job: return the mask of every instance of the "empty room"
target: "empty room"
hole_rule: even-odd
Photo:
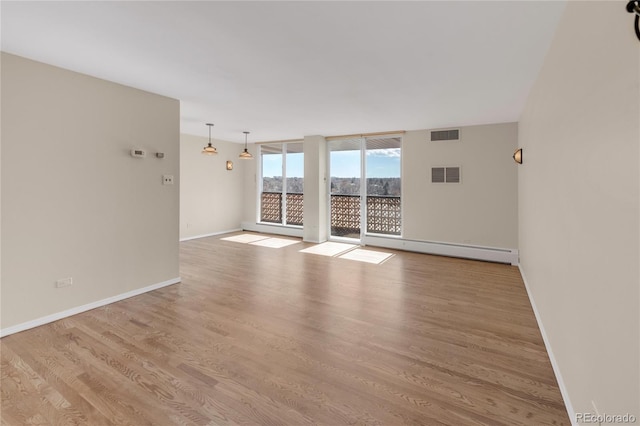
[[[640,1],[479,1],[0,1],[0,424],[5,425],[55,424],[60,425],[558,425],[640,424]]]

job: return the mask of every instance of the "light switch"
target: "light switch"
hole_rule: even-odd
[[[163,180],[163,185],[173,185],[174,183],[174,176],[172,175],[164,175],[162,176]]]
[[[55,285],[56,288],[60,288],[70,286],[73,284],[73,281],[71,277],[67,278],[65,278],[56,280]]]

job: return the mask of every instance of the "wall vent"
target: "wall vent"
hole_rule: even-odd
[[[446,177],[445,175],[446,181],[448,183],[459,183],[460,181],[460,168],[458,167],[447,167],[448,168],[445,168]]]
[[[444,183],[445,181],[445,168],[443,167],[434,167],[433,169],[432,167],[431,179],[432,183]]]
[[[455,140],[459,140],[459,129],[458,129],[453,130],[431,131],[431,141],[436,141]]]
[[[460,167],[432,167],[431,172],[431,183],[460,183]]]

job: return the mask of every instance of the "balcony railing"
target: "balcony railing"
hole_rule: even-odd
[[[288,225],[294,225],[303,226],[303,194],[299,193],[287,193],[286,200],[286,221]]]
[[[276,192],[263,192],[261,198],[261,222],[282,224],[282,193]],[[294,225],[303,226],[303,194],[297,193],[286,193],[286,200],[287,225]]]
[[[367,196],[367,233],[373,233],[395,235],[401,235],[401,198],[394,196]]]
[[[393,196],[367,196],[367,232],[392,235],[401,235],[401,198]],[[350,236],[359,237],[361,224],[360,219],[360,195],[340,195],[332,194],[331,199],[331,234],[335,236]],[[282,193],[276,192],[263,192],[261,198],[261,222],[282,224]],[[288,193],[286,199],[287,225],[303,226],[303,194],[295,193]]]
[[[347,237],[360,238],[361,221],[360,208],[360,196],[356,195],[339,195],[331,194],[331,235]]]
[[[282,193],[270,192],[263,192],[261,196],[261,222],[282,223]]]
[[[401,198],[393,196],[367,196],[366,215],[367,213],[367,233],[373,233],[393,235],[400,235],[401,231]],[[360,220],[360,196],[356,195],[341,195],[331,194],[331,234],[335,236],[350,236],[359,237],[361,225]]]

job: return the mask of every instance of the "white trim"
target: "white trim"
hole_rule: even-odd
[[[39,318],[19,324],[5,328],[0,330],[0,337],[3,337],[39,326],[65,318],[119,301],[180,282],[182,278],[178,277],[169,280],[141,288],[93,302]]]
[[[313,243],[315,244],[319,244],[327,241],[322,241],[314,239],[304,240],[303,238],[303,242]]]
[[[570,420],[572,425],[577,426],[576,414],[572,406],[567,388],[562,377],[558,364],[552,350],[550,342],[546,332],[539,312],[532,294],[527,280],[521,265],[517,264],[526,289],[530,303],[534,313],[547,352],[564,402]]]
[[[336,242],[350,244],[360,246],[364,246],[364,245],[363,241],[359,238],[354,238],[338,236],[330,236],[328,240],[328,241],[332,242]]]
[[[281,154],[282,160],[281,175],[283,183],[282,187],[281,200],[281,224],[284,226],[287,222],[287,183],[286,164],[287,154],[286,149],[287,145],[285,141],[281,145]],[[304,169],[304,157],[303,159],[303,171]],[[265,178],[262,176],[262,180]]]
[[[179,240],[180,242],[187,241],[195,239],[203,238],[213,236],[230,233],[235,232],[242,231],[242,228],[237,228],[229,230],[228,230],[211,233],[181,238]]]
[[[295,237],[303,238],[303,227],[298,227],[286,226],[278,224],[267,224],[247,222],[241,222],[242,230],[272,234]]]
[[[365,136],[360,139],[360,212],[360,235],[358,241],[359,245],[364,243],[365,234],[368,227],[367,206],[367,181],[366,158],[366,153],[367,147],[366,142],[367,140]]]
[[[328,241],[331,237],[331,151],[330,147],[331,141],[325,138],[325,152],[324,177],[325,187],[326,201],[324,206],[325,208],[326,219],[325,230]],[[309,242],[315,242],[314,240]],[[318,198],[320,199],[320,195]]]
[[[517,265],[519,257],[517,249],[499,248],[467,245],[461,244],[439,242],[411,240],[396,237],[398,236],[389,237],[365,235],[364,241],[364,245],[376,246],[394,249],[462,258],[495,262]]]
[[[257,189],[256,193],[254,195],[255,205],[255,209],[254,213],[256,222],[261,219],[261,195],[263,191],[262,163],[263,162],[262,145],[256,145],[256,149],[257,157],[260,161],[256,161],[256,168],[254,176],[254,183],[256,183]],[[240,225],[244,228],[242,224]]]

